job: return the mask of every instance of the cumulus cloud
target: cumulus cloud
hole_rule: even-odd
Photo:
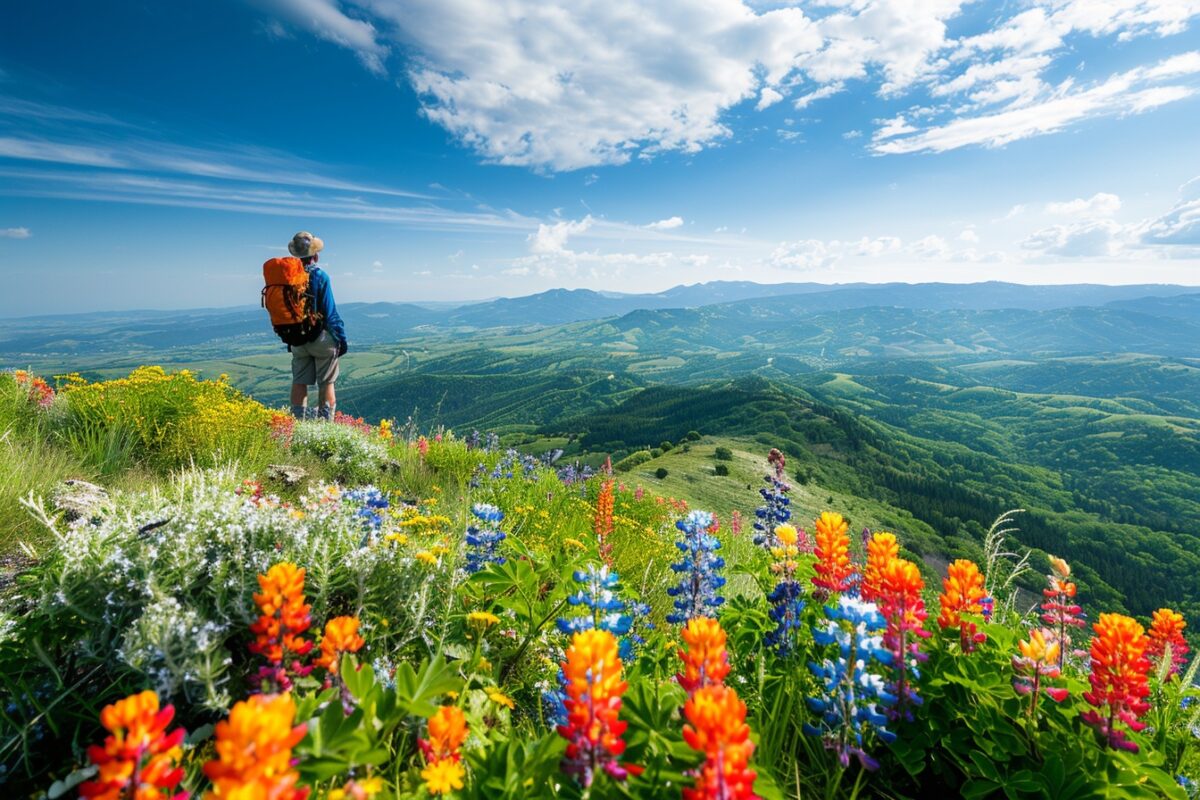
[[[668,230],[680,227],[684,224],[684,220],[679,216],[674,216],[651,223],[644,227],[653,230]]]
[[[1115,256],[1120,248],[1125,230],[1123,226],[1113,220],[1097,220],[1067,225],[1054,225],[1035,232],[1021,243],[1022,248],[1042,253],[1067,257],[1094,257]]]
[[[1118,195],[1108,193],[1098,193],[1089,198],[1079,198],[1069,201],[1048,203],[1045,209],[1047,213],[1055,215],[1076,216],[1084,217],[1111,216],[1121,208],[1121,201]]]
[[[23,239],[28,239],[33,235],[28,227],[11,227],[9,228],[0,229],[0,238]]]
[[[1072,55],[1071,37],[1164,37],[1182,32],[1200,11],[1198,0],[1036,0],[996,12],[987,29],[956,39],[947,27],[968,4],[963,0],[825,0],[811,17],[803,7],[742,0],[678,0],[669,4],[619,0],[585,4],[559,0],[260,0],[275,8],[282,19],[354,51],[371,71],[384,71],[393,52],[408,55],[401,71],[417,92],[423,113],[489,162],[560,171],[651,157],[670,151],[692,153],[729,139],[727,117],[732,108],[751,101],[759,113],[787,99],[800,110],[864,82],[885,99],[924,89],[940,102],[926,120],[883,125],[871,148],[878,154],[936,152],[971,145],[993,146],[1054,131],[1095,116],[1140,113],[1192,95],[1195,53],[1186,53],[1085,86],[1066,79],[1052,86],[1045,77]]]
[[[834,265],[840,259],[841,255],[823,241],[814,239],[807,239],[790,242],[782,242],[770,253],[769,264],[777,268],[800,271],[811,271],[825,269]]]
[[[1182,185],[1179,192],[1180,198],[1176,205],[1165,214],[1140,225],[1137,231],[1138,242],[1145,245],[1200,245],[1200,176]]]
[[[552,255],[564,253],[569,236],[587,231],[593,223],[593,218],[589,215],[583,219],[576,221],[563,221],[550,224],[543,223],[538,225],[538,229],[527,237],[531,253]]]
[[[959,241],[970,243],[978,243],[981,239],[973,226],[969,226],[962,231],[961,231],[958,237]]]
[[[931,234],[910,244],[907,251],[923,259],[946,259],[950,257],[952,251],[949,245],[943,237]]]

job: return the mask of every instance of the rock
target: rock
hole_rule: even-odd
[[[67,521],[90,518],[108,503],[108,494],[105,489],[97,485],[79,479],[67,479],[54,490],[51,498],[54,507],[63,513]]]
[[[307,471],[303,468],[298,466],[273,464],[268,466],[266,473],[268,479],[278,481],[288,486],[294,486],[300,484],[307,475]]]

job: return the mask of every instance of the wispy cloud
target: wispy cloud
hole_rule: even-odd
[[[28,227],[12,227],[0,229],[0,238],[21,239],[28,239],[33,235]]]

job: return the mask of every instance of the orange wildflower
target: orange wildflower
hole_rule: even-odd
[[[420,772],[430,794],[447,794],[464,786],[465,769],[461,762],[461,747],[468,735],[468,727],[463,710],[453,706],[442,706],[427,721],[428,738],[417,740],[426,761],[426,767]]]
[[[1144,699],[1149,695],[1148,674],[1151,665],[1145,654],[1150,642],[1142,626],[1130,617],[1112,613],[1102,613],[1093,628],[1095,634],[1091,642],[1090,653],[1091,658],[1090,691],[1083,693],[1083,697],[1096,708],[1081,715],[1081,719],[1093,726],[1104,739],[1104,746],[1137,752],[1138,746],[1126,738],[1126,732],[1115,725],[1119,720],[1135,732],[1146,728],[1139,719],[1150,707]]]
[[[750,739],[750,729],[745,720],[747,710],[734,689],[723,685],[712,685],[697,690],[685,703],[683,713],[688,722],[682,732],[685,742],[693,749],[703,753],[706,759],[696,776],[695,787],[682,789],[683,800],[748,800],[756,797],[753,791],[753,784],[757,776],[748,766],[754,746]]]
[[[622,736],[628,724],[618,718],[623,694],[628,686],[621,676],[623,664],[618,654],[617,639],[608,631],[592,629],[574,634],[561,667],[563,676],[567,722],[558,727],[559,734],[568,740],[563,766],[565,772],[575,775],[585,787],[591,785],[598,771],[602,770],[617,780],[623,780],[629,772],[618,761],[625,748]]]
[[[292,684],[291,675],[304,676],[313,668],[303,666],[299,659],[307,655],[313,648],[313,642],[304,639],[302,635],[311,625],[310,606],[304,602],[304,588],[305,570],[289,562],[281,562],[271,567],[265,575],[259,575],[258,580],[262,593],[252,596],[260,611],[260,618],[249,627],[257,637],[248,647],[251,652],[264,656],[270,664],[259,670],[259,679],[280,690],[289,690]],[[289,656],[294,656],[291,665],[287,663]]]
[[[877,532],[867,541],[867,549],[866,560],[861,589],[861,596],[864,601],[874,602],[878,596],[883,572],[888,563],[899,556],[899,545],[895,535],[887,532]]]
[[[680,649],[679,655],[684,665],[683,671],[676,676],[678,682],[689,694],[707,686],[722,684],[730,669],[726,647],[726,634],[716,619],[698,616],[689,619],[680,635],[688,649]]]
[[[296,709],[291,694],[274,695],[256,695],[234,705],[227,720],[218,723],[215,730],[216,758],[204,765],[204,771],[212,783],[212,789],[206,794],[206,800],[241,800],[245,798],[269,798],[273,800],[306,800],[309,789],[296,787],[299,776],[292,763],[292,750],[306,734],[306,725],[293,725]]]
[[[943,630],[955,627],[959,628],[961,649],[966,653],[973,649],[973,645],[987,639],[983,633],[976,633],[975,623],[962,619],[962,614],[981,614],[983,609],[981,601],[985,598],[984,579],[975,563],[965,559],[958,559],[949,565],[948,574],[943,581],[943,592],[939,599],[941,610],[937,623]]]
[[[356,616],[339,616],[328,621],[325,626],[320,645],[321,654],[313,663],[314,667],[324,668],[333,676],[337,675],[342,655],[358,652],[366,643],[358,633],[360,622]]]
[[[811,580],[818,587],[817,598],[823,600],[833,593],[845,592],[851,587],[854,570],[849,557],[848,524],[840,514],[826,511],[822,513],[819,519],[815,521],[816,534],[815,538],[817,562],[815,566],[816,575]]]
[[[610,480],[603,482],[598,496],[593,523],[593,530],[599,542],[600,556],[605,563],[611,564],[611,545],[608,540],[614,530],[614,482]]]
[[[100,723],[111,734],[105,738],[103,746],[93,745],[88,748],[88,759],[99,768],[95,779],[80,784],[80,796],[89,800],[159,800],[163,798],[186,800],[188,792],[172,793],[184,776],[184,770],[176,765],[182,753],[181,745],[185,732],[181,727],[168,734],[166,730],[174,716],[174,708],[170,704],[160,710],[159,699],[155,692],[147,690],[127,697],[103,708],[100,714]]]
[[[1182,667],[1185,662],[1189,647],[1183,634],[1186,623],[1182,615],[1170,609],[1162,608],[1153,613],[1151,626],[1148,634],[1149,642],[1145,655],[1156,665],[1164,656],[1169,646],[1171,659],[1168,677],[1176,674]]]

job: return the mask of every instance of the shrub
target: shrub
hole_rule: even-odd
[[[387,451],[382,442],[351,426],[320,421],[303,421],[295,425],[291,445],[293,452],[309,454],[318,457],[328,465],[332,472],[345,480],[354,481],[369,480],[382,469],[387,459]]]
[[[729,461],[733,459],[733,453],[728,447],[722,446],[718,446],[714,452],[714,456],[717,460],[724,461]]]
[[[688,432],[683,438],[683,441],[691,442],[698,441],[702,438],[701,434],[698,432],[693,430]]]
[[[663,451],[659,448],[655,448],[649,451],[652,458],[657,458],[663,455]]]
[[[632,453],[625,458],[617,462],[614,466],[614,470],[618,472],[628,472],[637,467],[653,459],[652,453],[648,450],[640,450]]]
[[[663,479],[668,476],[669,472],[665,467],[658,467],[655,472],[655,477],[659,479]]]
[[[714,468],[714,474],[717,476],[729,476],[729,467],[725,464],[717,464]]]
[[[77,376],[68,376],[61,392],[67,408],[57,427],[60,437],[86,462],[106,473],[127,466],[130,461],[144,461],[154,466],[172,468],[194,463],[211,466],[222,460],[255,460],[275,448],[270,436],[271,412],[259,403],[241,394],[222,378],[215,381],[200,380],[189,370],[169,373],[159,366],[136,368],[128,377],[104,382],[90,383]]]
[[[664,452],[668,452],[673,449],[674,445],[668,440],[664,440],[659,444],[659,449]]]

